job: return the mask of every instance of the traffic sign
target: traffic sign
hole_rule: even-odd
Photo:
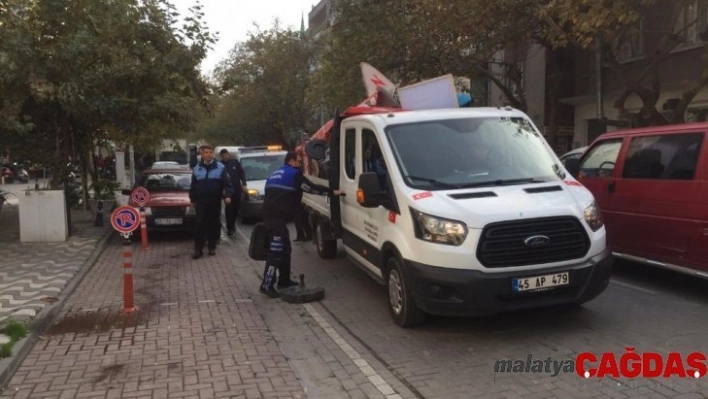
[[[131,232],[138,228],[140,224],[140,215],[136,209],[130,206],[120,206],[111,214],[111,223],[115,230],[116,230],[120,233],[126,234]]]
[[[148,202],[150,197],[149,193],[147,189],[141,186],[139,187],[138,187],[132,191],[131,196],[132,200],[140,206],[144,205]]]

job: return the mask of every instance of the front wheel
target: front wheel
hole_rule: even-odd
[[[387,263],[387,271],[388,269],[387,282],[390,313],[395,323],[402,327],[412,327],[422,323],[425,318],[425,314],[416,305],[411,292],[410,288],[404,278],[402,265],[397,258],[391,257]]]
[[[322,258],[326,259],[335,257],[337,252],[337,239],[326,239],[324,236],[328,225],[323,221],[319,221],[316,223],[315,234],[315,238],[318,254]]]

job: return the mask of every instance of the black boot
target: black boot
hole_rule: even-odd
[[[203,251],[201,250],[195,250],[195,251],[192,255],[192,259],[198,259],[203,256]]]

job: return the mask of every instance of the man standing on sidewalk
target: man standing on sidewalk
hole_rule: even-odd
[[[230,204],[225,204],[225,216],[228,236],[232,236],[235,231],[235,226],[236,218],[240,208],[240,204],[241,192],[248,193],[246,176],[241,164],[238,160],[230,158],[230,152],[226,149],[222,149],[220,152],[221,161],[230,177],[234,189],[234,193],[230,200]]]
[[[300,162],[294,152],[288,152],[285,158],[285,164],[267,179],[265,187],[265,196],[263,206],[263,222],[265,227],[269,249],[262,283],[259,291],[273,298],[281,296],[274,287],[276,270],[278,271],[278,288],[287,288],[298,284],[292,280],[290,275],[291,247],[287,222],[295,219],[297,214],[300,210],[300,200],[302,192],[321,195],[342,195],[340,190],[332,190],[327,187],[314,184],[305,177],[300,169]]]
[[[196,224],[194,242],[195,247],[192,258],[197,259],[203,256],[203,251],[205,240],[210,255],[215,255],[216,244],[220,234],[221,201],[224,200],[226,204],[230,204],[234,191],[231,179],[223,164],[214,159],[214,148],[209,145],[205,145],[200,148],[201,160],[195,166],[192,172],[192,179],[189,193],[190,201],[195,207],[196,213]]]

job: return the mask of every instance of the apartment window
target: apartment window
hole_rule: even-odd
[[[632,138],[628,149],[623,174],[624,179],[652,179],[675,180],[693,180],[703,139],[703,133],[691,133],[689,134],[679,134],[648,136]]]
[[[684,41],[683,45],[690,45],[700,43],[704,41],[702,38],[708,28],[708,0],[697,0],[690,1],[685,4],[681,13],[677,18],[674,32],[679,34],[683,37]]]
[[[643,21],[640,20],[634,29],[631,30],[619,47],[618,52],[618,60],[621,62],[636,59],[644,56],[644,46]]]

